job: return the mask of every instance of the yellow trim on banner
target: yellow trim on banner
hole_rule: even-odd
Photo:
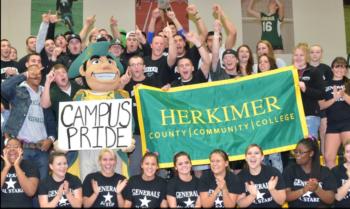
[[[170,88],[167,92],[177,92],[196,89],[223,85],[227,84],[238,83],[244,81],[250,80],[267,76],[286,72],[291,71],[293,76],[296,100],[299,112],[299,116],[302,127],[302,131],[305,137],[308,137],[308,132],[301,96],[299,84],[299,79],[298,75],[297,70],[294,66],[287,66],[274,70],[265,72],[238,78],[239,79],[230,79],[219,81],[210,82],[197,84],[186,86],[174,87]],[[137,110],[140,129],[142,149],[142,154],[147,152],[145,132],[142,113],[142,108],[139,91],[144,89],[149,90],[160,92],[165,92],[159,88],[143,85],[142,84],[134,87],[135,97],[137,105]],[[294,149],[297,144],[282,147],[264,150],[264,154],[270,154],[278,152],[282,152]],[[200,160],[192,160],[192,165],[201,165],[210,163],[209,159],[204,159]],[[233,156],[229,156],[229,161],[240,160],[245,159],[245,155],[237,155]],[[173,162],[168,162],[166,163],[160,163],[159,166],[161,168],[168,168],[173,167]]]
[[[207,82],[198,84],[188,85],[177,87],[172,87],[168,90],[166,92],[178,92],[188,90],[198,89],[203,88],[207,88],[215,86],[219,86],[227,84],[237,83],[241,82],[258,78],[265,77],[271,75],[277,74],[289,71],[294,71],[292,70],[297,69],[293,66],[286,66],[288,67],[284,67],[269,71],[265,72],[237,78],[218,81]],[[161,92],[165,92],[165,91],[159,88],[143,85],[139,85],[141,86],[136,87],[135,95],[138,94],[138,91],[144,89],[156,91]],[[138,101],[137,98],[136,101]]]
[[[304,138],[308,137],[308,129],[307,127],[305,115],[302,101],[301,92],[299,84],[299,78],[297,70],[294,66],[292,66],[293,70],[294,87],[295,88],[297,107],[298,107],[300,122],[301,122],[302,130],[304,137]]]
[[[134,86],[135,99],[137,104],[137,113],[138,117],[139,127],[141,138],[141,145],[142,157],[146,152],[147,151],[146,144],[145,131],[144,126],[142,112],[142,108],[139,91],[140,87],[145,85],[141,85],[137,86]],[[154,87],[149,87],[152,88]],[[153,88],[156,89],[158,88]]]

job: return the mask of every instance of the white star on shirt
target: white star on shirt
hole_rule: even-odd
[[[14,189],[15,189],[14,184],[15,186],[16,181],[12,181],[12,178],[10,178],[9,181],[5,182],[7,185],[7,189],[13,188]]]
[[[62,205],[65,204],[63,205],[67,204],[67,200],[66,197],[65,199],[63,195],[59,201],[59,205]]]
[[[194,200],[193,202],[189,197],[187,201],[184,201],[184,202],[186,205],[186,207],[193,207]]]
[[[265,193],[260,193],[262,192],[258,191],[256,199],[263,199],[263,197]]]
[[[301,196],[305,197],[311,197],[312,192],[310,191],[307,192]]]
[[[145,207],[149,207],[148,204],[148,203],[152,201],[150,199],[149,201],[145,195],[143,199],[138,199],[142,202],[141,203],[140,207],[145,206]]]
[[[219,199],[219,198],[218,196],[215,200],[215,207],[222,207],[222,205],[223,201]]]
[[[103,195],[104,199],[105,197],[105,202],[111,202],[111,198],[114,196],[110,195],[109,191],[107,194],[108,195]]]

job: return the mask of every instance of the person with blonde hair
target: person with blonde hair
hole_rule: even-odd
[[[116,155],[114,151],[110,149],[105,148],[100,151],[98,158],[98,162],[101,170],[87,175],[83,183],[83,206],[86,208],[94,207],[92,208],[103,207],[124,207],[124,199],[121,193],[127,183],[127,179],[123,176],[117,173],[115,173],[115,169],[117,161]]]
[[[284,60],[275,56],[275,54],[273,50],[273,48],[270,42],[266,40],[261,40],[257,42],[256,47],[256,51],[257,57],[262,56],[260,55],[266,54],[270,57],[274,59],[275,59],[277,68],[280,68],[286,66],[286,64]],[[253,67],[253,72],[256,73],[258,72],[258,64],[254,64]]]
[[[298,69],[299,82],[304,110],[305,115],[309,133],[312,137],[318,138],[318,132],[320,124],[320,108],[317,101],[322,99],[324,88],[324,80],[321,72],[317,70],[309,65],[310,57],[309,49],[308,44],[304,43],[300,43],[294,48],[293,53],[292,62],[294,66]]]

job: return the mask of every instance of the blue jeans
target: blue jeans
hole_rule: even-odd
[[[49,160],[48,162],[49,155],[48,151],[42,151],[38,149],[23,148],[23,159],[30,161],[36,165],[39,171],[40,175],[40,180],[44,179],[48,176],[49,164]]]
[[[316,138],[317,140],[318,138],[318,133],[320,125],[320,121],[321,121],[320,117],[316,116],[306,116],[306,121],[308,129],[309,135],[310,135]]]
[[[140,135],[133,135],[133,136],[135,140],[135,150],[129,154],[129,172],[130,176],[138,175],[141,174],[141,168],[142,150],[141,139]]]

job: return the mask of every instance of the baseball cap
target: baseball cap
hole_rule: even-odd
[[[238,56],[237,52],[235,50],[231,49],[226,49],[223,53],[222,58],[224,58],[224,56],[228,54],[233,54],[237,59]]]
[[[68,44],[69,44],[71,40],[76,39],[78,39],[81,43],[81,39],[79,35],[75,34],[72,34],[68,37],[68,41],[67,39]]]

